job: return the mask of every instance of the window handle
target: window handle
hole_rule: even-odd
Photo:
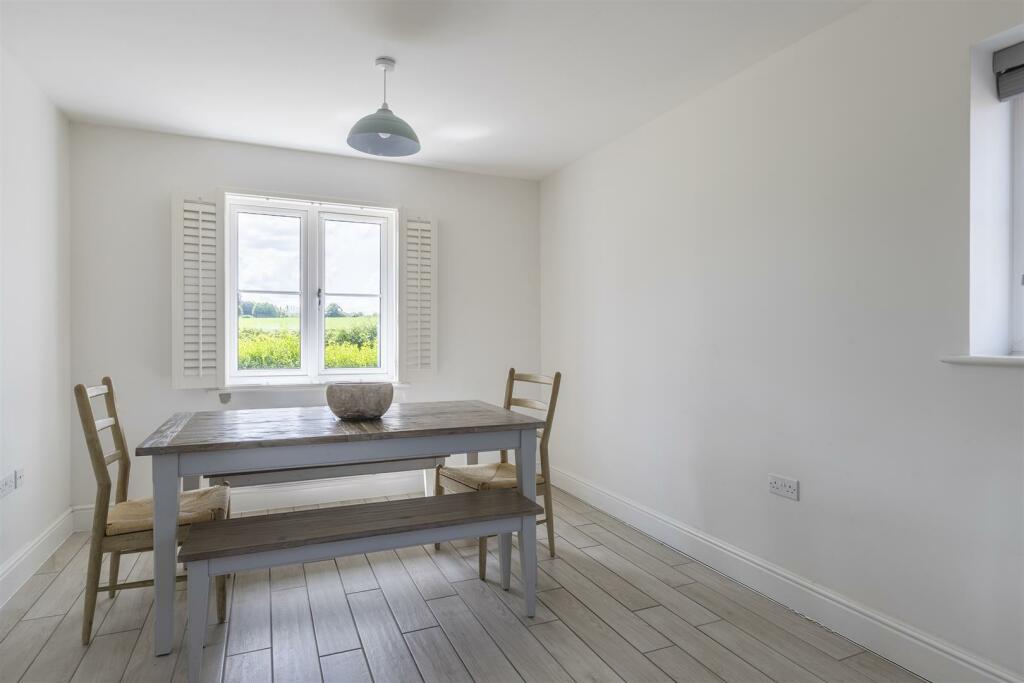
[[[323,290],[322,288],[318,288],[317,293],[318,308],[322,308],[322,304]]]

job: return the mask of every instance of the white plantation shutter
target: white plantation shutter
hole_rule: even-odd
[[[405,221],[400,258],[402,262],[401,305],[400,329],[402,341],[401,352],[403,369],[410,372],[436,372],[437,360],[437,257],[438,237],[436,225],[429,220],[409,219]]]
[[[221,223],[222,210],[218,202],[198,196],[188,197],[176,196],[172,201],[172,281],[173,303],[172,383],[175,388],[214,388],[222,386],[224,355],[222,294],[223,234]]]

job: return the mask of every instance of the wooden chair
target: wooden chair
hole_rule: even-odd
[[[103,588],[113,597],[118,589],[138,588],[153,585],[152,579],[118,583],[120,553],[151,550],[153,545],[152,498],[128,500],[127,496],[131,463],[122,426],[118,417],[113,386],[110,377],[103,377],[101,385],[90,387],[80,384],[73,389],[97,484],[87,577],[82,632],[82,644],[90,643],[103,554],[110,553],[109,584]],[[229,517],[229,489],[224,485],[181,493],[178,534],[180,544],[190,523]],[[217,608],[219,621],[224,623],[226,610],[226,577],[217,578]],[[111,479],[107,467],[116,462],[118,466],[117,485],[113,507],[110,507]],[[90,400],[100,396],[105,397],[106,417],[96,418]],[[114,448],[110,453],[104,453],[100,432],[110,430]]]
[[[546,412],[545,427],[539,431],[539,447],[541,467],[536,479],[539,492],[543,492],[545,513],[544,517],[536,522],[546,524],[550,556],[555,558],[554,522],[548,447],[562,374],[558,371],[552,376],[517,372],[512,367],[508,373],[503,407],[507,409],[519,407]],[[435,470],[435,495],[444,495],[445,491],[460,492],[517,488],[516,465],[508,462],[508,450],[501,450],[499,463],[471,464],[464,466],[437,466]],[[516,381],[551,386],[547,402],[513,396]],[[487,538],[482,536],[479,540],[479,577],[483,580],[486,576]]]

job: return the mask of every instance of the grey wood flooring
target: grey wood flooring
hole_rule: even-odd
[[[557,558],[550,558],[543,527],[538,527],[539,597],[535,618],[524,616],[515,548],[511,591],[500,590],[494,538],[486,584],[476,579],[476,539],[404,549],[239,574],[230,580],[228,622],[218,625],[213,604],[206,628],[203,681],[498,681],[674,681],[728,683],[923,683],[920,678],[559,490],[555,492]],[[123,591],[113,598],[99,594],[92,645],[79,645],[88,534],[74,533],[0,611],[0,683],[185,681],[185,584],[178,584],[174,653],[160,658],[152,657],[152,588]],[[123,556],[119,570],[123,578],[147,578],[153,573],[150,553]]]

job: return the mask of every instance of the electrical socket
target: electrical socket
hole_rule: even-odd
[[[24,479],[25,475],[23,469],[19,469],[15,471],[15,489],[24,487]]]
[[[799,481],[795,479],[769,474],[769,491],[773,494],[799,501]]]
[[[16,478],[14,472],[0,479],[0,498],[4,497],[13,492],[16,487]]]

